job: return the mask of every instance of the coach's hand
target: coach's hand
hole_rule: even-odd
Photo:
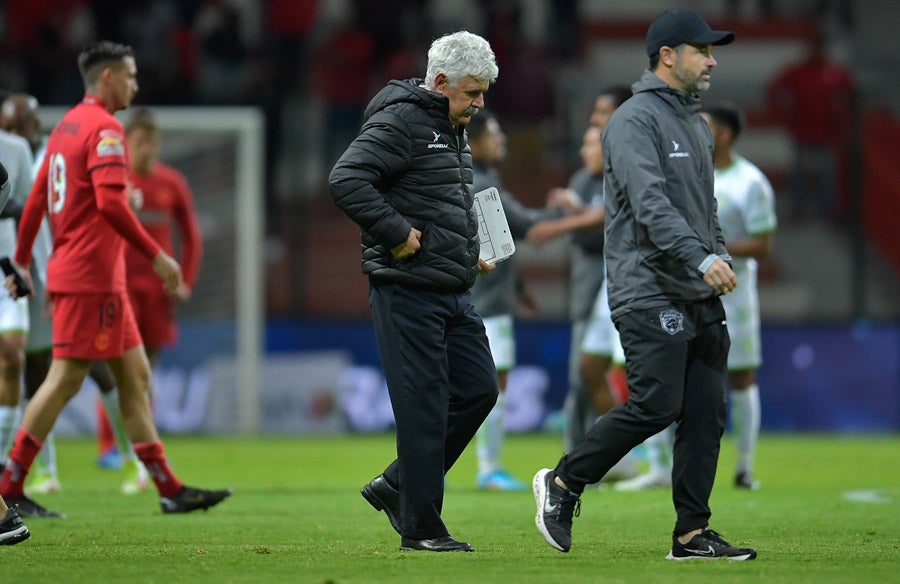
[[[734,290],[738,284],[736,276],[728,263],[720,259],[716,259],[703,276],[704,281],[714,290],[721,295],[727,294]]]
[[[481,275],[486,274],[492,271],[496,268],[496,265],[487,262],[479,257],[478,262],[478,274]]]
[[[164,289],[171,294],[175,294],[183,284],[183,278],[180,266],[177,261],[161,250],[153,259],[153,266],[154,270],[163,282]]]
[[[421,247],[420,241],[422,232],[415,228],[411,228],[407,240],[391,249],[392,255],[398,260],[410,257],[419,251]]]

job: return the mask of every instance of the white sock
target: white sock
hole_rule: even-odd
[[[106,393],[100,391],[100,396],[104,406],[121,456],[125,460],[136,458],[132,445],[125,430],[119,406],[118,395],[117,389],[114,389]]]
[[[670,426],[658,433],[648,438],[644,443],[650,472],[662,474],[670,474],[672,470],[672,447],[674,440],[674,424]]]
[[[0,406],[0,464],[5,465],[8,460],[8,456],[14,441],[17,428],[18,406]]]
[[[732,411],[732,424],[735,434],[735,440],[737,451],[737,473],[746,472],[752,475],[754,454],[759,435],[761,412],[758,385],[754,384],[745,389],[739,390],[732,390],[730,394]]]
[[[41,460],[47,473],[54,477],[58,476],[57,459],[55,444],[55,434],[51,431],[47,436],[40,452],[38,456]]]
[[[504,412],[505,408],[504,395],[501,391],[498,396],[496,404],[482,424],[476,435],[476,441],[479,475],[484,475],[500,469],[500,456],[504,434]]]

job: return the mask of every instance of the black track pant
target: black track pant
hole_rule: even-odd
[[[444,476],[464,450],[495,404],[498,394],[497,375],[482,320],[472,308],[469,292],[447,293],[418,290],[394,284],[373,284],[370,288],[370,300],[377,342],[395,417],[397,436],[397,457],[384,472],[386,478],[400,489],[402,536],[415,539],[430,539],[448,534],[440,515],[444,490]]]
[[[677,518],[674,532],[679,535],[707,525],[711,513],[708,504],[716,472],[720,440],[726,420],[727,355],[730,345],[722,302],[715,298],[691,304],[667,306],[626,313],[616,320],[625,352],[630,398],[600,418],[581,443],[561,459],[555,473],[578,493],[588,484],[599,481],[627,452],[677,420],[672,473],[673,497]]]

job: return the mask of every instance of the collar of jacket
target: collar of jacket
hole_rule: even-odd
[[[418,78],[403,80],[392,80],[372,98],[365,111],[364,116],[366,120],[377,112],[393,104],[404,102],[416,104],[436,119],[446,119],[449,125],[449,99],[441,94],[427,89],[423,86],[425,80]]]
[[[646,69],[639,81],[632,85],[632,89],[635,94],[639,92],[654,92],[661,98],[668,103],[677,111],[682,112],[687,115],[699,112],[701,106],[700,97],[696,94],[689,94],[673,88],[667,84],[657,75],[653,71]]]

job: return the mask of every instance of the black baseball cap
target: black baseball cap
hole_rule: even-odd
[[[651,57],[657,54],[663,46],[668,46],[673,48],[685,43],[705,45],[725,45],[733,42],[735,35],[732,31],[720,31],[712,30],[702,17],[694,11],[685,9],[668,10],[660,15],[652,22],[647,31],[646,40],[647,54]]]

